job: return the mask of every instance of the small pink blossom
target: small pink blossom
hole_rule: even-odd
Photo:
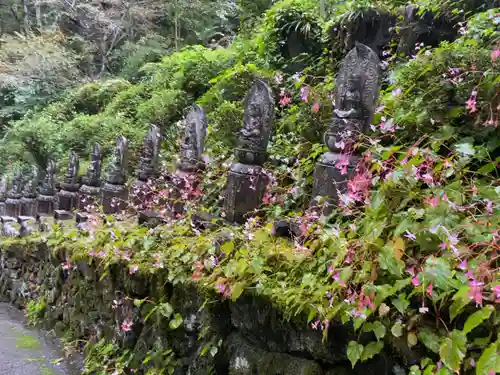
[[[315,330],[317,330],[321,322],[319,321],[321,320],[316,320],[315,322],[311,324],[311,327]]]
[[[465,260],[464,260],[459,264],[458,268],[462,270],[466,270],[468,267],[467,261]]]
[[[292,100],[291,97],[290,97],[285,94],[286,95],[281,96],[280,100],[279,102],[281,107],[283,108],[287,106],[291,103]]]
[[[475,368],[476,367],[476,363],[475,363],[474,359],[470,359],[469,363],[471,367],[471,368]]]
[[[424,314],[428,312],[429,310],[427,307],[423,306],[419,308],[419,312],[422,314]]]
[[[495,63],[497,59],[500,55],[500,49],[497,49],[491,52],[491,59],[493,63]]]
[[[120,327],[123,332],[129,332],[131,330],[133,323],[131,319],[129,318],[122,322],[122,323]]]
[[[319,111],[320,107],[319,103],[315,103],[312,107],[312,111],[316,113]]]
[[[417,287],[421,285],[421,281],[419,280],[418,275],[412,278],[411,282],[415,288],[416,287]]]
[[[435,207],[439,205],[440,199],[438,196],[436,196],[432,198],[427,198],[425,199],[425,203],[429,204],[430,206]]]
[[[433,285],[431,284],[430,283],[426,289],[427,294],[430,296],[434,295],[433,294]]]
[[[477,107],[476,96],[472,95],[471,96],[466,102],[466,107],[470,114],[477,112]]]
[[[416,235],[412,233],[407,230],[405,235],[404,236],[404,237],[415,241],[416,239]]]
[[[129,268],[129,274],[132,275],[137,273],[139,269],[138,265],[131,265]]]
[[[307,103],[308,102],[308,98],[310,90],[311,89],[307,86],[302,86],[300,90],[300,94],[301,100]]]

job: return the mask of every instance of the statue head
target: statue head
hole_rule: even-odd
[[[369,47],[360,43],[356,43],[356,46],[347,54],[342,63],[336,81],[337,91],[334,114],[336,119],[340,119],[359,120],[362,125],[361,128],[364,130],[370,125],[377,102],[380,89],[380,61],[377,54]]]
[[[84,184],[91,186],[96,186],[100,185],[101,167],[102,159],[102,148],[100,144],[96,142],[93,147],[92,153],[91,154],[90,163],[84,178]]]
[[[125,184],[127,179],[128,157],[128,141],[126,137],[122,136],[118,136],[115,149],[114,148],[113,158],[109,167],[107,176],[106,181],[111,184],[121,185]]]
[[[70,150],[69,156],[68,167],[66,177],[66,183],[71,184],[76,184],[78,180],[79,166],[79,159],[78,155],[74,152]]]
[[[244,164],[262,164],[264,161],[267,147],[274,123],[274,98],[270,88],[263,80],[257,80],[252,87],[247,95],[245,102],[244,125],[240,133],[239,144],[236,154],[239,161]]]

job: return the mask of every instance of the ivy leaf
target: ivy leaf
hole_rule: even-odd
[[[374,333],[377,339],[378,340],[379,340],[385,337],[386,332],[386,328],[381,322],[378,321],[374,322],[375,326],[375,327],[373,330]]]
[[[459,372],[461,363],[465,356],[466,352],[466,342],[467,342],[465,334],[462,332],[457,330],[453,330],[450,335],[451,336],[444,339],[440,346],[439,353],[442,361],[452,370],[456,373]]]
[[[396,322],[392,327],[391,329],[391,333],[396,337],[401,337],[403,334],[403,326],[400,322]]]
[[[220,250],[227,255],[232,253],[234,250],[234,243],[231,241],[227,241],[220,246]]]
[[[429,329],[425,328],[419,330],[418,337],[420,340],[427,348],[435,353],[439,353],[441,337],[436,334]]]
[[[464,143],[460,143],[455,145],[455,150],[460,153],[464,155],[472,156],[475,155],[475,150],[472,144],[465,142]]]
[[[500,359],[498,355],[498,342],[496,342],[491,344],[488,348],[484,350],[481,356],[477,362],[476,375],[487,375],[491,372],[496,372],[494,373],[500,372]]]
[[[411,348],[416,345],[417,345],[418,341],[416,334],[412,332],[409,332],[407,338],[407,343],[410,348]]]
[[[172,314],[174,310],[173,309],[171,305],[167,302],[160,304],[158,309],[159,309],[160,314],[166,318],[169,318]]]
[[[174,317],[169,323],[170,330],[171,329],[175,329],[179,328],[183,321],[183,320],[182,316],[178,313],[176,313]]]
[[[384,346],[384,342],[382,341],[378,341],[374,342],[370,342],[366,347],[364,347],[361,358],[362,362],[372,358],[381,352]]]
[[[359,360],[360,360],[363,353],[363,349],[364,349],[363,345],[359,344],[358,343],[354,341],[350,341],[348,345],[347,352],[348,359],[349,359],[352,365],[353,369],[356,364]]]
[[[486,306],[480,310],[472,314],[466,321],[463,329],[462,332],[466,335],[479,325],[490,317],[492,312],[494,311],[494,307],[492,305],[488,305]]]
[[[406,298],[406,294],[400,294],[397,299],[393,299],[392,302],[392,303],[401,314],[404,314],[410,303]]]
[[[244,290],[244,284],[240,282],[236,282],[232,287],[232,291],[231,298],[234,303],[241,295]]]

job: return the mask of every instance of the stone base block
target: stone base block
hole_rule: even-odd
[[[78,195],[77,191],[72,191],[62,190],[58,193],[57,197],[58,201],[58,209],[61,210],[71,211],[76,209],[78,206]]]
[[[80,189],[78,195],[78,209],[84,211],[88,211],[89,207],[100,204],[101,191],[100,187],[91,186],[87,185],[83,185]]]
[[[37,199],[35,198],[31,198],[23,197],[21,200],[21,215],[26,216],[35,217],[37,214],[37,205]]]
[[[268,180],[267,176],[262,173],[262,167],[255,165],[249,165],[234,163],[228,174],[228,183],[225,198],[224,207],[225,217],[228,221],[242,224],[247,221],[247,216],[261,205]]]
[[[160,214],[158,212],[150,211],[141,211],[138,215],[138,224],[149,228],[153,228],[160,225],[164,222],[164,217]]]
[[[334,208],[338,206],[339,200],[339,193],[344,195],[347,191],[347,184],[349,180],[353,175],[360,158],[354,155],[349,157],[339,154],[328,152],[323,155],[320,162],[317,163],[314,175],[313,198],[312,206],[317,204],[316,197],[325,197],[326,200],[324,206],[323,214],[328,215],[332,212]]]
[[[56,197],[52,196],[39,195],[37,201],[38,199],[38,214],[42,216],[52,216],[55,208],[55,198]]]
[[[5,203],[6,205],[6,215],[9,216],[16,217],[20,215],[21,213],[21,202],[20,198],[8,198]]]
[[[74,216],[73,215],[71,212],[64,210],[55,210],[54,213],[54,219],[57,221],[63,221],[72,220]]]
[[[101,190],[101,200],[103,208],[103,212],[106,214],[114,214],[119,212],[127,208],[128,202],[129,191],[126,185],[116,185],[105,183]]]

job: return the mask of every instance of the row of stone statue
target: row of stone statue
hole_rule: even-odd
[[[0,185],[0,216],[16,217],[20,216],[33,217],[40,215],[50,215],[57,209],[59,214],[77,209],[84,210],[88,204],[99,202],[106,214],[113,214],[122,208],[118,202],[125,202],[130,198],[127,184],[128,154],[128,143],[125,137],[119,136],[106,176],[101,183],[102,150],[98,143],[94,147],[91,156],[91,163],[80,184],[78,173],[79,160],[77,155],[71,151],[66,175],[57,192],[55,181],[56,166],[52,160],[48,164],[44,180],[39,187],[39,168],[33,167],[32,174],[24,185],[21,175],[14,176],[11,189],[7,191],[7,180],[3,178]],[[380,62],[377,55],[368,47],[358,43],[345,57],[336,80],[336,100],[333,121],[325,134],[325,142],[329,149],[320,160],[316,167],[313,195],[327,197],[326,213],[338,202],[338,194],[346,191],[347,183],[355,168],[359,158],[356,154],[345,149],[357,141],[357,135],[366,131],[370,125],[380,90]],[[225,196],[224,210],[227,221],[243,223],[247,215],[261,205],[267,182],[262,166],[265,161],[268,142],[273,128],[275,100],[272,91],[266,82],[257,79],[246,98],[243,126],[239,136],[239,145],[235,151],[236,159],[229,172]],[[181,143],[180,160],[176,174],[180,182],[188,176],[196,176],[201,168],[207,124],[206,116],[202,108],[194,105],[184,121],[184,135]],[[134,191],[157,175],[161,138],[159,128],[152,125],[145,139],[136,181],[132,187]],[[338,166],[340,160],[347,165],[343,173]],[[182,189],[182,183],[177,186]]]

